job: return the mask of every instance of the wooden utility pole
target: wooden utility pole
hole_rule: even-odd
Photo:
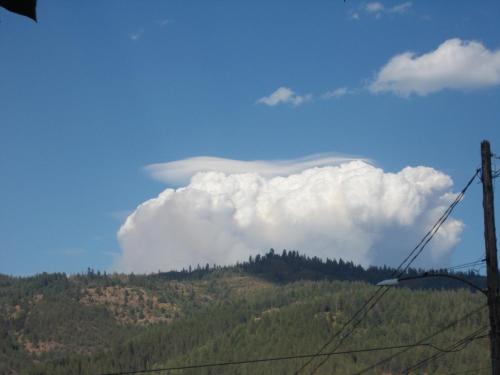
[[[483,198],[484,220],[484,228],[487,276],[487,294],[489,310],[492,371],[492,375],[500,375],[500,310],[499,287],[499,281],[497,257],[496,236],[494,213],[494,201],[492,181],[491,159],[492,155],[490,149],[490,145],[488,141],[484,140],[481,144],[482,170]]]

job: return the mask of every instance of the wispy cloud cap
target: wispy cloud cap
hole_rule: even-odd
[[[198,173],[203,172],[210,172],[214,171],[226,174],[255,173],[267,178],[281,176],[285,176],[302,171],[309,168],[328,166],[333,166],[350,161],[357,160],[362,160],[369,163],[369,160],[335,153],[323,153],[295,159],[269,160],[258,160],[248,161],[206,156],[194,157],[171,162],[152,164],[145,167],[146,171],[154,178],[168,184],[188,183],[191,178]]]

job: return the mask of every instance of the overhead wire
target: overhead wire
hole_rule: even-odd
[[[343,343],[354,331],[357,327],[363,320],[366,316],[375,306],[378,302],[390,289],[386,287],[383,291],[375,300],[365,311],[362,317],[358,321],[354,323],[350,331],[347,332],[339,341],[333,350],[334,353],[338,349]],[[311,375],[315,374],[318,369],[326,363],[331,356],[326,356],[321,362],[316,365],[310,373]],[[302,366],[301,369],[305,367],[306,366]],[[297,375],[300,372],[296,372]],[[311,362],[313,358],[309,361]]]
[[[471,373],[478,373],[478,371],[485,370],[491,370],[491,367],[480,367],[482,368],[477,368],[464,370],[455,372],[451,372],[444,375],[455,375]]]
[[[454,327],[459,323],[464,321],[483,310],[487,307],[487,304],[483,304],[483,305],[471,311],[466,314],[443,327],[421,339],[416,342],[418,343],[427,342],[442,333]],[[389,362],[396,357],[406,352],[410,349],[408,348],[393,354],[353,374],[354,375],[362,375],[375,368]]]
[[[411,265],[422,252],[427,245],[450,215],[453,210],[462,199],[466,191],[478,175],[481,169],[477,169],[475,173],[468,182],[449,207],[445,211],[432,227],[421,240],[412,250],[406,258],[402,261],[393,274],[393,277],[397,272],[397,277],[400,277]],[[346,340],[366,315],[383,296],[387,293],[388,289],[386,288],[377,298],[360,320],[354,324],[353,329],[350,330],[346,336],[344,336],[336,347],[337,348]],[[312,375],[327,361],[329,357],[325,357],[309,374]],[[310,359],[307,363],[302,366],[299,370],[295,372],[295,375],[299,374],[301,370],[311,363],[313,359]],[[321,351],[331,344],[336,337],[332,337],[322,348]],[[380,289],[375,292],[369,300],[377,294]],[[364,304],[361,309],[365,308],[368,304]],[[346,323],[346,325],[350,324],[350,321]],[[340,331],[343,331],[344,326]]]
[[[392,276],[401,277],[422,252],[454,210],[454,209],[462,199],[468,189],[479,174],[482,169],[478,168],[455,199],[448,207],[431,228],[403,260],[392,274]],[[379,287],[354,315],[351,319],[342,326],[339,331],[328,340],[318,351],[319,354],[328,347],[344,330],[348,325],[352,323],[355,319],[369,304],[375,298],[375,302],[368,308],[367,312],[371,310],[375,305],[388,291],[388,287]],[[366,312],[359,321],[353,324],[353,328],[348,334],[341,338],[340,343],[335,347],[337,348],[351,335],[355,328],[359,325],[366,315]],[[298,369],[293,375],[297,375],[311,363],[315,358],[311,358]],[[310,375],[312,375],[329,359],[328,355],[322,362],[313,369]],[[382,289],[384,291],[379,294]]]
[[[409,262],[404,267],[400,273],[401,274],[407,271],[411,265],[422,252],[426,246],[432,239],[441,227],[451,214],[454,209],[462,199],[470,186],[479,174],[482,169],[477,169],[473,176],[470,179],[455,199],[436,222],[431,229],[423,238],[420,242],[408,256],[403,261],[398,268],[399,268],[407,261]],[[411,257],[409,261],[408,260]]]
[[[500,159],[500,157],[494,154],[492,154],[493,163],[492,178],[494,179],[500,176],[500,169],[497,169],[496,164],[496,159]]]
[[[312,357],[306,362],[298,369],[294,373],[294,375],[297,375],[314,360],[314,358],[319,356],[337,337],[339,337],[346,327],[356,319],[371,302],[373,300],[375,300],[375,304],[387,293],[389,289],[383,287],[379,287],[365,302],[354,314],[325,344],[317,351],[317,356]],[[356,327],[373,307],[375,305],[373,304],[365,313],[360,320],[356,323],[354,323]],[[341,342],[345,341],[345,338],[341,338]],[[338,344],[334,350],[338,349]],[[382,291],[382,294],[378,293]]]
[[[281,361],[305,358],[312,356],[318,356],[317,354],[298,354],[300,355],[295,355],[254,359],[237,361],[220,362],[200,364],[168,367],[153,369],[133,370],[98,374],[101,375],[128,375],[160,372],[169,371],[178,371],[183,370],[216,367],[231,366],[247,364]],[[418,342],[420,343],[397,345],[349,350],[338,352],[332,352],[319,354],[319,356],[335,355],[343,355],[392,350],[404,348],[428,347],[442,353],[449,353],[455,351],[454,349],[443,348],[432,343]]]
[[[474,268],[474,272],[478,274],[480,273],[482,269],[486,269],[486,264],[482,264],[480,267],[476,268]]]
[[[445,270],[450,271],[450,272],[455,271],[459,269],[469,268],[473,268],[474,266],[479,265],[485,263],[486,260],[483,256],[481,259],[471,262],[453,266],[445,268]]]
[[[456,352],[460,351],[464,349],[473,341],[479,339],[488,337],[488,334],[479,336],[480,334],[489,329],[489,325],[487,325],[480,328],[449,346],[447,349],[450,352]],[[415,370],[434,360],[435,360],[446,354],[446,352],[442,351],[424,359],[413,365],[405,369],[402,373],[406,375],[409,375],[411,371]]]
[[[309,364],[315,357],[325,357],[321,363],[315,368],[313,373],[318,369],[333,355],[340,355],[403,348],[407,349],[418,346],[427,346],[432,347],[442,353],[448,351],[432,344],[421,342],[415,344],[363,349],[346,351],[337,351],[340,346],[353,332],[366,316],[389,290],[387,287],[379,287],[364,303],[356,312],[327,343],[322,346],[317,353],[247,360],[182,366],[154,369],[146,369],[99,374],[102,375],[123,375],[140,374],[178,370],[183,370],[201,368],[224,366],[230,366],[246,364],[277,361],[309,358],[308,362],[295,372],[296,375]],[[474,175],[450,205],[417,245],[401,263],[392,274],[400,276],[406,272],[411,265],[421,253],[449,216],[455,207],[462,199],[466,191],[480,172],[479,168]],[[333,351],[322,353],[345,329],[350,323],[353,323],[351,330],[346,333],[340,340]],[[356,322],[355,320],[361,315],[361,316]]]
[[[333,351],[339,348],[343,342],[347,337],[361,322],[361,321],[375,305],[383,296],[383,295],[390,289],[386,288],[381,295],[379,295],[370,307],[366,310],[361,319],[357,321],[347,335],[342,338]],[[324,360],[318,364],[309,374],[312,375],[329,359],[327,357],[322,359]],[[455,266],[456,267],[461,267],[470,265],[474,265],[485,261],[485,258],[474,262],[470,262],[466,264]],[[313,360],[311,359],[308,363],[304,364],[299,370],[294,373],[297,374],[307,365]],[[333,337],[330,341],[323,346],[322,350],[332,342],[335,337]]]

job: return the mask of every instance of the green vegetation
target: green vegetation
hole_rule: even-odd
[[[68,277],[63,274],[43,274],[26,278],[16,278],[0,275],[0,374],[90,374],[230,361],[277,356],[311,353],[321,347],[356,311],[375,289],[370,283],[389,277],[394,270],[386,268],[372,268],[365,270],[350,263],[305,258],[294,252],[285,252],[279,255],[271,252],[234,267],[200,267],[194,270],[146,275],[107,275],[88,270],[87,274]],[[411,284],[411,288],[392,289],[367,316],[349,339],[343,343],[342,350],[412,344],[485,303],[483,296],[449,283],[434,280]],[[473,341],[462,351],[447,354],[425,367],[427,373],[440,374],[488,365],[488,339]],[[185,374],[291,374],[306,360],[295,360],[184,371],[177,372]],[[352,374],[395,351],[353,354],[331,357],[316,374]],[[474,330],[487,324],[487,310],[483,310],[434,338],[431,343],[445,348]],[[407,367],[437,352],[431,347],[413,348],[371,374],[397,374]],[[480,285],[482,278],[469,274],[464,275]]]

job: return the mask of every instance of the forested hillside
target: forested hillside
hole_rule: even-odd
[[[364,268],[345,262],[303,257],[296,252],[271,252],[233,267],[198,267],[186,270],[148,275],[110,275],[89,270],[85,275],[45,274],[23,278],[0,276],[0,374],[95,374],[273,357],[292,356],[313,353],[341,329],[378,287],[370,285],[392,275],[394,270],[387,268]],[[480,294],[464,289],[462,284],[442,279],[428,279],[408,284],[411,288],[391,288],[340,347],[343,351],[412,344],[485,304],[485,298]],[[421,367],[430,374],[445,374],[454,371],[488,366],[488,340],[465,341],[463,350],[445,355]],[[177,371],[184,374],[293,374],[308,358]],[[330,357],[316,374],[353,374],[399,350],[354,353]],[[439,348],[445,348],[479,328],[487,325],[487,311],[483,308],[428,341]],[[439,351],[429,345],[412,348],[366,373],[381,374],[399,374],[406,368]],[[459,275],[479,285],[484,282],[483,278],[471,273]],[[303,373],[308,374],[321,359],[317,358]],[[416,274],[423,270],[410,270],[408,274]],[[334,350],[336,340],[328,349]]]

